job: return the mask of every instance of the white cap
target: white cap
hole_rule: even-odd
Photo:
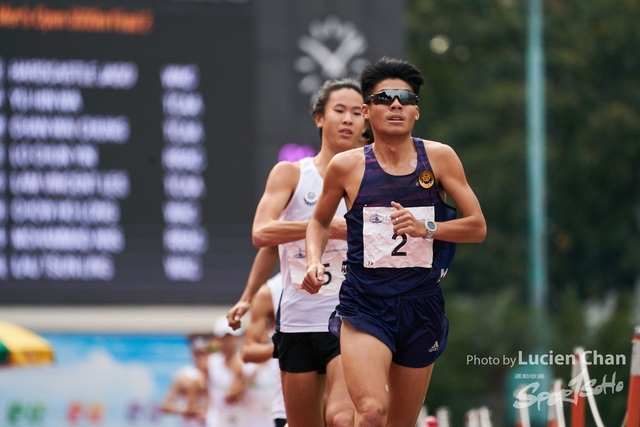
[[[220,338],[224,337],[225,335],[240,336],[242,335],[242,328],[234,330],[229,326],[228,321],[226,317],[219,317],[215,322],[213,328],[213,332],[215,337]]]
[[[194,351],[205,350],[209,348],[209,343],[207,339],[203,336],[195,336],[190,342],[190,346],[193,352]]]

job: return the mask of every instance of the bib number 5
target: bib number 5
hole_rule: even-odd
[[[331,263],[324,263],[323,266],[325,267],[324,278],[324,282],[323,286],[326,286],[330,284],[332,279],[332,276],[329,270],[330,264]]]

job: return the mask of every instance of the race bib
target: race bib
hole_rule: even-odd
[[[414,267],[431,268],[433,260],[433,242],[420,238],[416,238],[405,235],[398,236],[394,233],[391,218],[391,214],[397,211],[394,207],[363,207],[363,243],[364,249],[363,262],[365,268],[401,268]],[[422,222],[435,219],[435,210],[433,206],[405,208],[418,220]]]
[[[344,275],[341,270],[342,262],[346,259],[347,247],[346,241],[336,240],[329,240],[327,244],[322,258],[322,262],[325,267],[324,285],[316,295],[323,296],[331,296],[337,294],[344,279]],[[307,271],[307,264],[304,243],[300,244],[292,244],[288,246],[287,251],[288,256],[291,281],[295,289],[308,294],[301,286],[302,281]]]

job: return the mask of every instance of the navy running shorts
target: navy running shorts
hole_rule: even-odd
[[[340,354],[339,340],[336,336],[329,332],[311,332],[289,333],[277,332],[273,335],[274,349],[274,357],[278,359],[281,370],[285,372],[300,373],[315,371],[319,374],[326,374],[326,366],[331,360]]]
[[[340,302],[329,320],[329,328],[332,333],[339,337],[342,318],[347,319],[352,326],[377,338],[393,352],[392,361],[401,366],[419,368],[432,365],[446,347],[448,334],[448,321],[444,309],[444,299],[440,287],[426,294],[415,294],[392,297],[382,297],[358,293],[345,282],[340,290]]]

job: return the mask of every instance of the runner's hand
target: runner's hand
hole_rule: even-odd
[[[241,320],[244,315],[248,312],[251,306],[249,302],[242,301],[238,301],[229,311],[226,316],[230,327],[234,330],[238,330],[241,326]]]
[[[302,288],[311,294],[317,294],[324,284],[325,271],[325,267],[320,263],[312,264],[312,265],[308,267],[307,272],[303,279],[301,286]]]
[[[405,234],[415,238],[424,238],[426,235],[426,231],[423,222],[416,219],[410,211],[404,208],[401,204],[392,201],[391,204],[397,211],[390,215],[392,220],[394,233],[400,236],[401,235]]]

